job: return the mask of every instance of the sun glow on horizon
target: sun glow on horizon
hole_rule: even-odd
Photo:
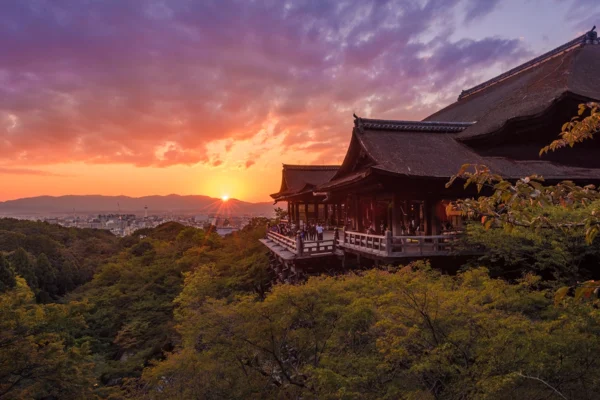
[[[229,199],[229,195],[223,195],[222,194],[221,199],[223,202],[227,202]]]

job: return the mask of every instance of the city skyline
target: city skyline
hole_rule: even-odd
[[[3,184],[0,201],[42,195],[90,194],[139,196],[172,194],[199,194],[219,198],[226,196],[252,202],[269,201],[268,195],[279,190],[281,163],[314,164],[341,164],[349,142],[354,113],[364,117],[418,120],[455,100],[460,91],[587,32],[600,17],[600,6],[590,0],[475,1],[471,0],[374,2],[257,2],[119,1],[103,3],[27,1],[6,2],[0,20],[0,46],[7,50],[0,55],[0,180]]]

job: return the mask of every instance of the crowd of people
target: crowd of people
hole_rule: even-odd
[[[292,222],[282,223],[271,225],[268,230],[290,237],[295,237],[299,233],[302,240],[312,241],[323,240],[323,234],[326,229],[324,223],[316,222],[301,223],[299,226]],[[422,234],[421,226],[413,220],[406,225],[402,224],[400,228],[400,236],[416,236]],[[382,222],[377,230],[375,224],[368,222],[367,227],[363,233],[372,234],[383,235],[387,229],[387,225]],[[455,229],[451,223],[448,221],[442,224],[442,232],[451,231]]]
[[[289,237],[295,237],[298,233],[303,241],[312,241],[323,240],[325,228],[324,224],[317,222],[310,222],[299,225],[293,223],[281,223],[269,226],[269,230]]]

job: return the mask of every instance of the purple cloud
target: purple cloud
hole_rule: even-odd
[[[484,0],[480,1],[473,1],[466,4],[465,18],[464,19],[466,22],[470,22],[478,18],[480,18],[488,14],[494,10],[498,4],[499,4],[500,0]]]
[[[458,86],[472,84],[489,66],[513,64],[528,55],[519,41],[493,37],[452,42],[448,38],[457,28],[447,15],[458,9],[466,10],[466,20],[490,12],[498,1],[460,0],[401,1],[383,0],[260,2],[221,0],[217,2],[116,0],[99,2],[18,0],[5,2],[0,17],[0,147],[0,162],[43,164],[70,161],[93,163],[123,163],[142,166],[206,163],[214,165],[205,148],[208,143],[226,138],[232,142],[250,138],[276,120],[275,135],[286,135],[285,146],[292,148],[305,145],[306,132],[324,157],[334,157],[344,152],[354,112],[385,118],[420,118],[457,95]],[[430,38],[433,29],[439,36]]]

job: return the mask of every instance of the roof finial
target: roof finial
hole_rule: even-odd
[[[361,125],[362,121],[360,117],[359,117],[354,113],[353,112],[354,122],[355,127],[357,127]]]
[[[596,30],[596,25],[594,25],[592,29],[585,34],[584,43],[587,44],[599,44],[598,37],[598,33],[594,30]]]

